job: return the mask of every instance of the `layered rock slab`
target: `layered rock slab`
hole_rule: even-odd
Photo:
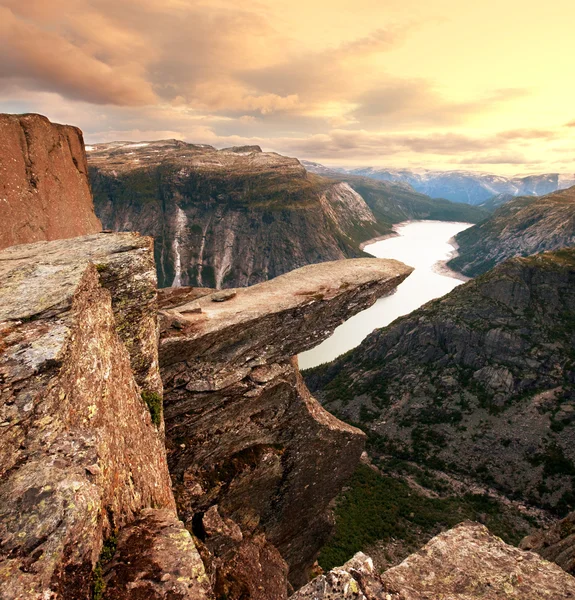
[[[536,552],[547,560],[554,562],[570,574],[575,575],[575,512],[572,512],[563,519],[555,523],[549,527],[536,532],[523,539],[520,545],[521,549],[530,550]]]
[[[134,521],[143,509],[164,509],[177,519],[162,437],[141,395],[145,391],[160,393],[156,348],[138,339],[157,339],[154,293],[155,277],[149,240],[134,234],[102,235],[18,246],[0,252],[0,386],[0,585],[5,599],[91,599],[94,568],[104,541]],[[114,299],[101,281],[116,282]],[[134,304],[141,304],[143,313],[134,321]],[[121,340],[133,340],[131,347]]]
[[[482,525],[467,522],[437,536],[418,552],[407,558],[404,562],[380,575],[374,572],[370,559],[360,553],[342,567],[319,577],[293,595],[290,600],[433,600],[440,598],[444,600],[543,600],[565,600],[575,598],[575,578],[561,570],[557,565],[547,562],[534,553],[523,551],[508,545],[493,535]]]
[[[38,241],[74,237],[101,231],[101,224],[95,214],[88,177],[88,170],[82,133],[79,128],[51,123],[47,118],[36,114],[16,115],[0,114],[0,249],[13,245]]]
[[[412,270],[396,260],[359,259],[309,266],[250,288],[233,290],[224,300],[219,294],[206,295],[162,312],[161,323],[160,361],[165,391],[165,415],[169,462],[180,514],[216,558],[222,553],[204,521],[214,505],[230,531],[228,547],[244,548],[255,541],[271,557],[275,548],[289,567],[290,581],[295,587],[304,584],[319,550],[332,529],[331,517],[327,508],[357,464],[364,445],[364,433],[339,421],[320,407],[306,389],[293,356],[321,342],[345,319],[374,303],[378,297],[392,291]],[[224,575],[215,585],[227,593],[247,587],[250,581],[237,570]],[[285,591],[272,592],[265,586],[252,598],[285,598]],[[265,559],[256,570],[265,570]]]

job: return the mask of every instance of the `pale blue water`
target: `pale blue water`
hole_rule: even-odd
[[[412,221],[397,225],[394,230],[400,235],[365,246],[365,251],[378,258],[394,258],[414,267],[414,272],[389,296],[380,299],[371,307],[353,317],[337,328],[332,336],[314,349],[299,355],[299,364],[301,369],[309,368],[332,360],[343,353],[357,346],[376,328],[384,327],[400,316],[407,314],[431,300],[445,295],[464,282],[445,269],[441,269],[441,262],[453,256],[454,248],[448,241],[458,233],[470,227],[472,224],[434,221]]]

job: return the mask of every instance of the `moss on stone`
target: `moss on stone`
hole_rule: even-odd
[[[147,391],[143,391],[141,395],[142,399],[146,404],[150,412],[151,417],[153,424],[157,427],[161,426],[162,407],[163,403],[161,395],[155,392]]]
[[[106,585],[103,574],[104,567],[114,556],[117,546],[117,534],[114,532],[111,536],[106,539],[103,544],[99,559],[95,566],[93,571],[92,594],[92,600],[101,600],[104,596]]]

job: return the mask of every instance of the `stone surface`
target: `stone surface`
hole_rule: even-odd
[[[536,506],[555,509],[560,514],[572,510],[575,497],[575,366],[572,349],[575,338],[575,250],[571,249],[524,258],[513,259],[370,335],[362,344],[334,362],[306,373],[307,383],[327,409],[353,422],[362,422],[372,434],[374,452],[407,459],[435,469],[462,474]]]
[[[307,390],[297,368],[297,360],[290,357],[322,341],[346,318],[372,304],[378,297],[393,290],[412,270],[399,262],[374,259],[359,259],[309,266],[250,288],[236,290],[236,296],[223,303],[213,303],[210,294],[196,300],[203,312],[183,315],[177,328],[169,326],[161,331],[160,359],[165,391],[166,434],[170,467],[180,516],[212,553],[219,588],[228,590],[231,598],[241,598],[239,581],[246,581],[246,574],[280,573],[279,557],[289,565],[291,583],[295,586],[303,585],[322,545],[333,527],[328,506],[356,467],[364,445],[364,434],[341,422],[321,408]],[[208,535],[211,526],[203,523],[215,505],[228,530],[239,527],[243,541],[223,546]],[[277,578],[262,577],[262,588],[256,597],[283,598]]]
[[[103,577],[106,585],[102,600],[133,600],[141,598],[151,600],[208,600],[213,597],[210,584],[202,561],[191,536],[171,510],[144,509],[136,520],[122,530],[118,538],[117,547],[114,557],[104,568]]]
[[[142,508],[163,508],[175,518],[175,506],[162,438],[142,397],[142,391],[161,390],[157,364],[154,280],[150,241],[135,234],[98,235],[18,246],[0,252],[0,423],[0,583],[5,600],[91,599],[94,569],[104,542],[139,517]],[[103,285],[114,287],[114,296]]]
[[[538,555],[509,546],[493,535],[484,526],[474,523],[464,523],[431,540],[423,549],[382,575],[382,580],[392,599],[405,600],[471,600],[475,599],[490,600],[563,600],[575,598],[575,578],[561,570],[558,566],[541,559]]]
[[[479,224],[458,234],[456,240],[459,247],[458,255],[448,263],[451,268],[472,277],[485,272],[507,259],[517,256],[526,256],[546,251],[575,246],[575,186],[540,197],[524,197],[515,199],[503,205],[490,218]]]
[[[575,575],[575,513],[571,512],[568,516],[549,527],[536,532],[528,536],[522,540],[520,547],[526,550],[531,550],[538,553],[547,560],[554,562],[570,574]]]
[[[83,140],[81,131],[74,127],[54,124],[41,115],[11,115],[1,114],[0,119],[0,249],[13,245],[37,241],[73,237],[101,231],[101,225],[94,212]]]
[[[541,559],[538,555],[509,546],[493,535],[482,525],[466,522],[433,538],[426,546],[397,566],[380,575],[374,572],[372,560],[360,553],[343,566],[317,578],[291,596],[290,600],[542,600],[566,600],[575,598],[575,579],[553,564]]]

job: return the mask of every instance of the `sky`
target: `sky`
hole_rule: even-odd
[[[122,140],[142,141],[171,138],[221,147],[257,143],[264,149],[336,166],[481,170],[503,174],[575,172],[575,79],[573,75],[575,2],[564,0],[529,2],[513,0],[217,0],[0,0],[0,112],[38,112],[55,121],[80,126],[88,143]]]

